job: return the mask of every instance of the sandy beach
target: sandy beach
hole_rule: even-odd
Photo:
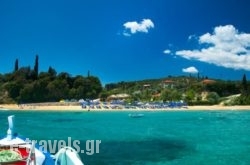
[[[63,103],[33,103],[31,104],[24,104],[20,105],[14,104],[0,104],[0,110],[18,110],[22,111],[29,110],[37,110],[66,111],[89,111],[87,110],[94,111],[124,111],[122,110],[131,111],[164,111],[183,110],[187,111],[200,110],[250,110],[250,105],[246,106],[225,106],[221,105],[205,106],[188,106],[184,108],[174,108],[154,109],[145,109],[135,108],[131,109],[119,108],[120,109],[114,108],[116,109],[108,108],[88,108],[90,107],[82,108],[81,106],[77,104]]]

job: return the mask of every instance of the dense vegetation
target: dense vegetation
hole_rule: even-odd
[[[182,100],[186,102],[190,105],[212,105],[222,103],[225,105],[250,105],[250,84],[247,82],[246,75],[243,75],[243,81],[233,81],[213,80],[209,80],[207,77],[203,78],[189,76],[175,77],[170,76],[162,79],[148,80],[129,82],[123,82],[108,84],[105,87],[107,94],[106,95],[117,93],[129,93],[132,101],[177,101]]]
[[[49,67],[47,72],[39,72],[38,68],[39,65],[38,56],[36,56],[34,68],[32,70],[30,66],[19,68],[18,64],[18,60],[15,61],[14,71],[0,76],[0,103],[19,103],[42,102],[47,102],[58,101],[62,99],[85,99],[87,98],[92,99],[97,98],[102,90],[102,86],[100,81],[97,77],[89,75],[89,74],[85,77],[80,75],[73,77],[68,73],[64,72],[57,74],[56,70],[51,67]]]
[[[240,97],[238,97],[234,100],[234,104],[239,105],[250,105],[250,86],[248,82],[247,81],[246,75],[244,74],[242,79],[241,88],[241,93]]]
[[[88,73],[86,77],[81,75],[73,76],[66,72],[62,72],[58,74],[54,68],[49,67],[47,72],[39,72],[39,59],[37,55],[33,69],[29,66],[19,68],[18,58],[15,62],[13,72],[4,74],[0,74],[0,103],[22,103],[51,102],[58,101],[62,99],[74,100],[76,101],[80,99],[94,99],[101,98],[101,100],[106,101],[110,100],[110,95],[119,94],[128,94],[130,97],[125,98],[127,102],[142,101],[177,101],[182,100],[186,102],[190,105],[209,105],[218,104],[222,102],[226,105],[250,105],[250,85],[247,81],[246,75],[243,75],[242,81],[234,81],[212,80],[206,77],[200,78],[199,75],[197,77],[191,76],[181,76],[177,77],[169,76],[165,78],[125,82],[112,83],[108,84],[103,87],[98,77],[92,76]]]

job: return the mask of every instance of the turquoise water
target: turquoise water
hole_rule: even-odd
[[[101,140],[101,142],[98,153],[92,155],[80,154],[81,158],[86,165],[169,165],[167,164],[176,165],[245,165],[250,164],[250,111],[198,111],[186,112],[182,111],[144,112],[144,117],[140,118],[132,118],[128,117],[129,112],[53,112],[37,112],[31,111],[27,112],[11,111],[0,111],[0,119],[2,124],[0,126],[1,135],[5,135],[7,128],[7,115],[15,115],[16,130],[22,135],[37,140],[65,140],[70,137],[81,141],[81,150],[86,148],[86,140]]]

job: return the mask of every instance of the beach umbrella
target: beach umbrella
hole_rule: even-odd
[[[82,103],[86,102],[83,100],[85,99],[81,99],[77,102]]]

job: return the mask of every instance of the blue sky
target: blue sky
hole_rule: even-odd
[[[221,78],[227,80],[241,80],[244,72],[250,80],[250,0],[125,0],[73,0],[69,1],[63,0],[27,0],[23,1],[17,0],[0,0],[0,73],[13,72],[15,59],[19,59],[19,66],[34,66],[35,54],[39,55],[39,71],[47,71],[50,65],[58,72],[69,72],[72,76],[79,75],[86,76],[88,71],[93,75],[99,77],[103,84],[122,81],[128,81],[162,77],[195,74],[199,72],[201,76],[207,76],[211,78]]]

